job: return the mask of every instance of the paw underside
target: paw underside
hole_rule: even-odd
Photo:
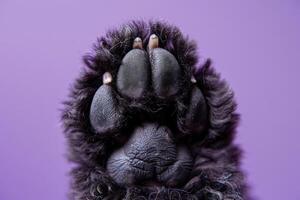
[[[166,45],[161,45],[163,35],[152,34],[146,38],[135,37],[125,52],[119,51],[113,56],[120,55],[117,68],[102,68],[100,72],[88,74],[79,81],[73,96],[74,100],[67,103],[67,108],[63,117],[71,146],[71,159],[80,165],[73,172],[74,179],[72,196],[77,199],[242,199],[244,188],[242,177],[238,167],[239,149],[229,145],[231,141],[237,117],[234,113],[235,105],[232,94],[225,83],[221,81],[216,73],[209,68],[210,62],[206,63],[200,72],[196,73],[194,67],[184,63],[185,56],[182,52],[189,54],[184,42],[180,45],[186,49],[182,51],[176,47],[179,53],[170,52]],[[217,149],[226,146],[222,151]],[[107,61],[103,58],[103,64]],[[211,143],[215,145],[212,149]]]
[[[186,146],[175,140],[184,134],[201,134],[205,127],[207,122],[207,108],[205,100],[201,90],[197,87],[195,79],[191,74],[187,85],[182,75],[184,70],[179,64],[176,58],[168,51],[159,47],[158,37],[154,34],[150,36],[147,48],[143,48],[141,38],[134,39],[133,48],[124,57],[118,70],[117,76],[113,78],[109,71],[103,74],[103,83],[96,92],[91,103],[90,114],[90,122],[95,132],[100,135],[111,134],[130,129],[126,124],[134,124],[131,135],[128,138],[123,147],[113,152],[107,163],[107,170],[110,175],[119,185],[123,186],[154,182],[170,187],[175,187],[187,180],[193,164],[193,160]],[[179,105],[178,99],[187,99],[186,105]],[[178,108],[183,106],[187,109]],[[132,116],[130,119],[126,116]],[[134,121],[129,123],[130,120]]]
[[[164,49],[159,47],[158,37],[154,34],[150,36],[149,43],[146,50],[143,49],[141,39],[137,38],[134,40],[133,47],[124,57],[117,73],[117,77],[113,78],[109,72],[103,73],[103,85],[100,86],[93,98],[90,111],[90,121],[92,126],[97,134],[110,134],[131,129],[126,126],[129,120],[133,120],[134,127],[131,134],[123,147],[115,151],[108,160],[107,165],[108,172],[117,183],[122,186],[153,182],[171,187],[176,187],[188,178],[188,175],[192,167],[193,160],[186,146],[175,140],[184,134],[201,134],[205,127],[207,122],[207,108],[205,100],[201,90],[197,87],[195,78],[191,75],[189,78],[189,85],[183,85],[186,81],[182,79],[183,70],[174,55]],[[186,110],[179,109],[178,98],[187,99]],[[122,99],[129,103],[120,103],[118,100]],[[134,101],[136,106],[130,107]],[[132,119],[128,119],[129,114]],[[182,92],[183,89],[187,91]]]

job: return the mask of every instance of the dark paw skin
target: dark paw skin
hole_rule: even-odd
[[[184,37],[178,28],[161,22],[151,22],[133,21],[117,29],[110,31],[105,37],[101,37],[95,45],[95,52],[84,57],[86,67],[75,82],[62,114],[62,120],[64,124],[64,131],[69,144],[69,159],[77,165],[72,171],[72,179],[70,199],[240,199],[249,199],[247,185],[244,179],[244,175],[239,166],[241,151],[237,146],[232,143],[239,117],[235,112],[236,106],[232,92],[225,81],[220,78],[211,65],[210,59],[206,61],[203,65],[197,66],[196,44]]]
[[[127,97],[136,99],[142,96],[146,93],[149,88],[148,87],[150,83],[150,75],[149,60],[146,51],[139,49],[133,49],[127,53],[122,60],[122,63],[118,71],[116,84],[119,92],[123,95]]]

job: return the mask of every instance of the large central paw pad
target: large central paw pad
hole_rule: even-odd
[[[136,129],[129,140],[123,147],[113,153],[108,161],[107,167],[109,174],[113,177],[115,181],[121,185],[133,184],[139,182],[143,182],[146,180],[155,180],[168,186],[175,186],[185,180],[186,180],[188,174],[192,167],[192,159],[185,146],[180,146],[177,147],[172,138],[171,131],[166,127],[160,127],[154,124],[145,124],[145,125]]]
[[[140,102],[142,107],[148,107],[147,101],[160,102],[164,103],[168,109],[162,106],[159,113],[163,113],[169,120],[163,120],[171,123],[163,124],[156,115],[157,111],[151,113],[151,109],[142,109],[147,111],[143,115],[152,116],[151,121],[140,121],[141,114],[131,117],[133,122],[136,117],[136,123],[134,129],[130,131],[128,140],[121,147],[112,154],[107,165],[108,171],[114,180],[121,185],[134,184],[150,179],[154,179],[163,184],[169,186],[175,186],[182,183],[187,177],[188,173],[192,166],[192,158],[187,147],[182,145],[177,139],[178,135],[188,134],[186,135],[200,134],[204,131],[207,124],[207,107],[205,99],[201,91],[192,75],[186,78],[190,80],[184,80],[183,69],[173,54],[163,48],[159,48],[159,38],[153,34],[150,38],[146,48],[143,47],[141,38],[136,38],[133,43],[132,48],[123,58],[115,78],[108,72],[104,73],[103,78],[103,83],[96,92],[93,98],[90,111],[90,122],[92,126],[97,134],[105,134],[114,133],[126,130],[127,122],[128,118],[126,116],[131,101]],[[119,103],[125,99],[129,104]],[[181,92],[184,90],[188,92]]]

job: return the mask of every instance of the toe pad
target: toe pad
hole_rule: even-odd
[[[147,89],[148,84],[149,86],[149,74],[150,76],[149,67],[149,63],[146,52],[140,49],[134,49],[132,50],[126,54],[122,61],[122,63],[119,69],[118,73],[117,82],[117,86],[120,93],[125,96],[133,98],[138,98],[142,96],[145,92]]]

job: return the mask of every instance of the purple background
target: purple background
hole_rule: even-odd
[[[60,102],[65,99],[70,85],[82,66],[81,56],[90,50],[93,42],[110,28],[132,19],[164,19],[178,26],[198,43],[200,56],[212,58],[217,69],[234,89],[239,106],[238,110],[242,115],[242,121],[238,129],[239,133],[236,142],[245,149],[243,168],[247,171],[253,194],[260,199],[273,200],[293,200],[300,199],[299,173],[300,161],[299,129],[300,97],[299,91],[300,81],[300,1],[295,0],[277,1],[217,1],[213,0],[201,1],[163,1],[159,0],[143,1],[134,0],[101,2],[95,1],[54,0],[50,1],[30,0],[24,1],[0,0],[0,130],[0,200],[7,200],[61,200],[66,199],[69,180],[67,174],[70,167],[65,158],[65,142],[59,121]]]

